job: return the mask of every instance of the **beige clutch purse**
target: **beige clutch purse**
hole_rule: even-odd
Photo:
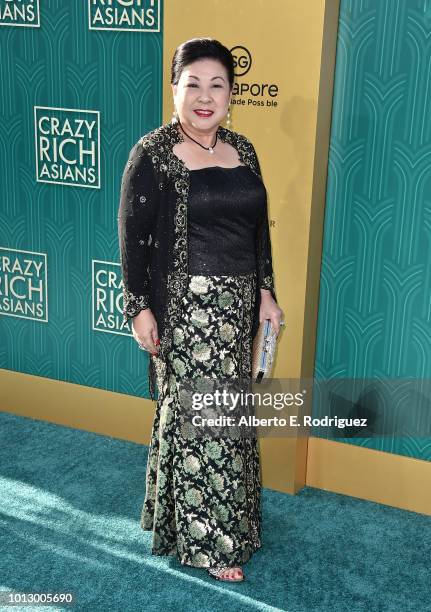
[[[259,383],[263,380],[269,378],[272,370],[276,347],[277,339],[277,335],[273,330],[270,319],[266,319],[260,323],[256,336],[253,342],[252,371],[252,377],[254,382]]]

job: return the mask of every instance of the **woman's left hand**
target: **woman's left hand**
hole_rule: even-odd
[[[280,329],[280,323],[284,318],[284,313],[279,307],[277,303],[273,298],[269,290],[261,289],[261,300],[259,318],[260,323],[266,319],[270,319],[273,329],[278,336]]]

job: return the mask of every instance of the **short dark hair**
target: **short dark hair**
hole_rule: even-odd
[[[184,42],[179,45],[175,51],[172,61],[171,70],[171,84],[176,85],[180,79],[183,69],[188,65],[199,59],[214,59],[220,62],[226,68],[231,90],[234,83],[234,61],[230,50],[217,40],[207,37],[197,37]]]

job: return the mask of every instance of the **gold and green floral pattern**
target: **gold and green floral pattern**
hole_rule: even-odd
[[[257,438],[231,437],[189,436],[181,415],[184,405],[181,396],[181,382],[186,379],[201,377],[224,379],[251,376],[251,329],[257,280],[256,273],[239,276],[188,276],[187,289],[181,301],[181,316],[173,331],[173,344],[166,363],[153,356],[161,385],[165,381],[157,402],[146,474],[146,491],[141,520],[142,529],[153,531],[152,553],[158,555],[176,555],[182,564],[198,567],[231,566],[244,564],[261,545],[260,475],[258,443]]]

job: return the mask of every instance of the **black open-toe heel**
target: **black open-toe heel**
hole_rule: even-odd
[[[242,577],[240,578],[223,578],[222,576],[225,571],[232,568],[226,567],[221,567],[217,568],[207,568],[207,571],[210,576],[218,580],[229,582],[241,582],[245,580],[245,577],[243,571],[242,573]]]

